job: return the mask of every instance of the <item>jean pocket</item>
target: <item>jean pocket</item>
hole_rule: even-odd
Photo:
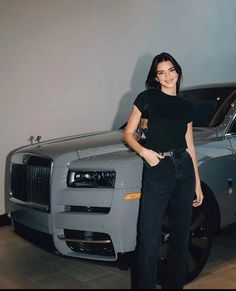
[[[154,167],[150,165],[147,161],[143,159],[144,166],[147,168],[151,168]]]
[[[160,161],[158,164],[151,166],[144,158],[143,161],[144,165],[148,168],[154,168],[159,165]]]

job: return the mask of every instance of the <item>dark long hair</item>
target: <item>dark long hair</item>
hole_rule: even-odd
[[[165,52],[162,53],[157,55],[156,55],[153,60],[147,77],[145,84],[146,89],[150,89],[154,88],[161,89],[160,83],[156,80],[157,72],[157,65],[161,62],[166,61],[170,61],[178,74],[179,75],[178,78],[176,85],[176,90],[177,94],[179,93],[180,85],[180,83],[182,79],[182,70],[180,66],[173,56]]]

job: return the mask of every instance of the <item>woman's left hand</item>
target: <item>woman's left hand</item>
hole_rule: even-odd
[[[193,202],[193,207],[197,207],[201,205],[203,201],[204,197],[201,187],[202,186],[196,186],[195,190],[196,198]]]

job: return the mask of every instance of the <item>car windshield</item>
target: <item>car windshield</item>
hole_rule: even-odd
[[[212,120],[210,124],[210,127],[214,127],[218,126],[223,122],[226,115],[229,111],[231,107],[234,107],[234,102],[236,98],[236,89],[224,102],[220,108],[218,110]]]
[[[194,117],[193,126],[198,127],[204,127],[215,126],[216,122],[212,123],[212,120],[218,110],[223,103],[232,93],[236,88],[236,87],[216,87],[214,88],[206,88],[186,90],[180,92],[180,96],[181,96],[185,99],[189,100],[192,104],[194,109]]]

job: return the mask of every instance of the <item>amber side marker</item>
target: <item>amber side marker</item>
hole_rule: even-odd
[[[140,199],[141,195],[141,193],[139,192],[135,192],[131,193],[127,193],[124,197],[124,201],[125,200]]]

